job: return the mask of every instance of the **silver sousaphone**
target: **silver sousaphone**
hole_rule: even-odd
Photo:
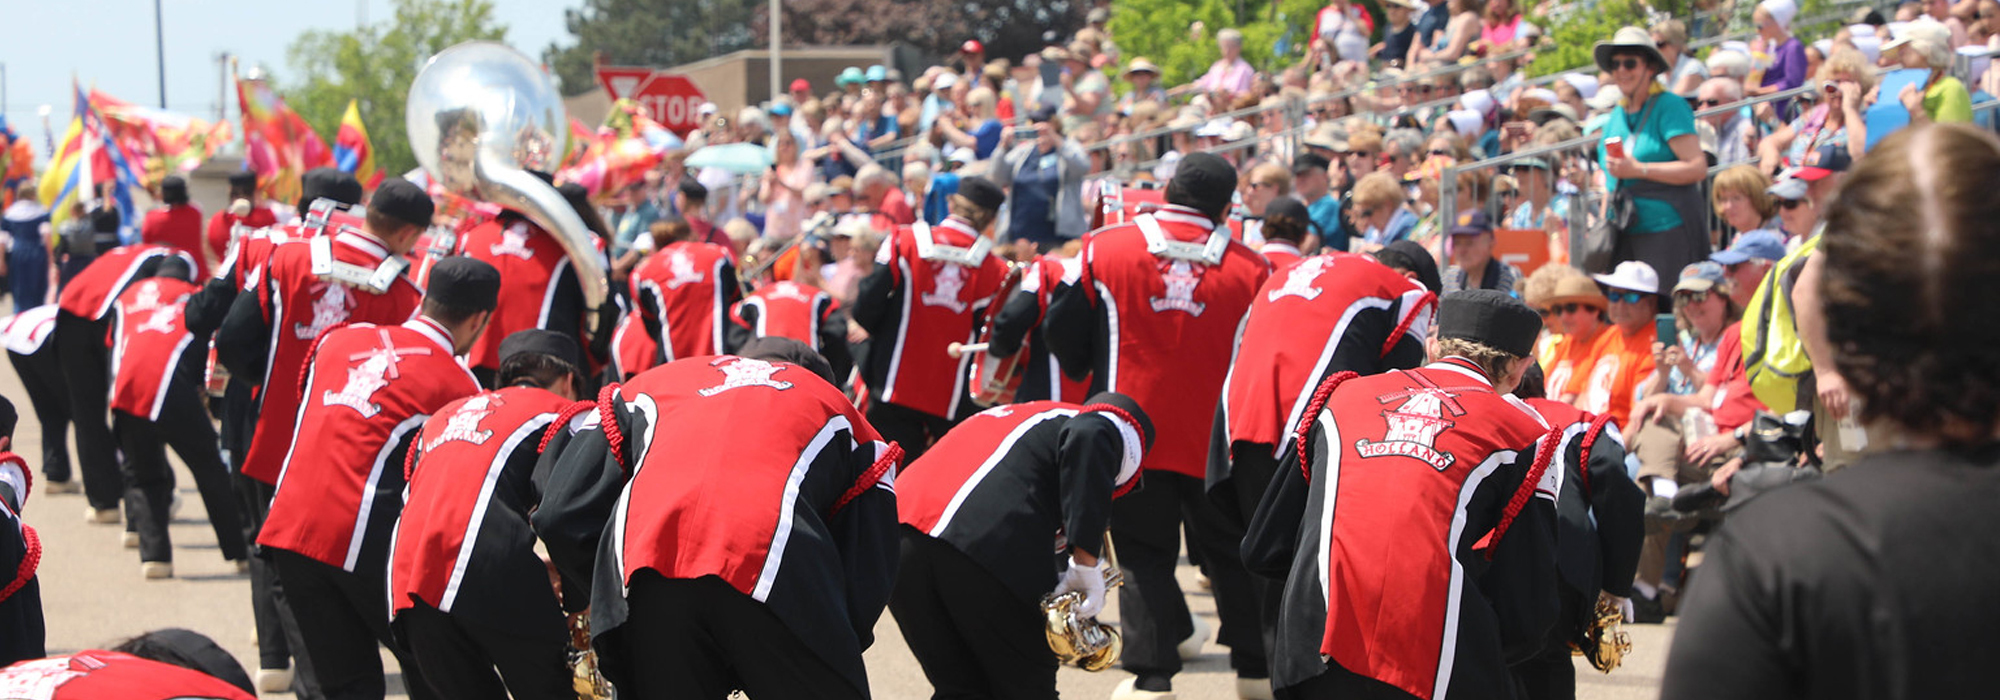
[[[554,235],[576,270],[592,320],[610,290],[604,261],[583,221],[553,187],[527,171],[554,172],[564,155],[569,123],[557,89],[537,63],[509,46],[491,42],[467,42],[450,47],[431,58],[411,84],[406,105],[406,127],[416,159],[434,180],[453,193],[518,211]]]

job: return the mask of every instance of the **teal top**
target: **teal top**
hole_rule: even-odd
[[[1622,107],[1611,112],[1604,121],[1602,134],[1605,138],[1623,137],[1625,150],[1641,163],[1664,163],[1678,160],[1669,143],[1674,137],[1696,134],[1693,112],[1687,101],[1670,93],[1654,95],[1650,109],[1642,108],[1640,113],[1627,112]],[[1683,223],[1681,217],[1668,202],[1648,198],[1634,197],[1635,221],[1627,233],[1642,234],[1675,229]],[[1608,164],[1608,159],[1601,139],[1598,152],[1600,165]],[[1607,186],[1616,190],[1620,181],[1606,174]],[[1637,123],[1643,114],[1644,123]]]

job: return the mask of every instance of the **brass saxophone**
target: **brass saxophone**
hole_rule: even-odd
[[[1116,663],[1122,650],[1122,637],[1116,628],[1091,618],[1082,618],[1077,612],[1085,599],[1082,591],[1071,591],[1058,595],[1045,595],[1041,602],[1044,617],[1046,641],[1061,663],[1071,664],[1086,671],[1101,671]],[[1108,568],[1105,578],[1106,593],[1122,584],[1122,571],[1119,567],[1110,535],[1107,531],[1104,541],[1104,562]]]
[[[572,673],[572,684],[579,700],[610,700],[616,696],[607,679],[598,671],[596,654],[592,647],[588,610],[569,614],[568,621],[571,636],[568,663]]]
[[[1607,595],[1599,595],[1592,622],[1581,640],[1571,642],[1572,655],[1583,656],[1595,668],[1607,674],[1621,665],[1624,656],[1632,650],[1632,644],[1628,635],[1622,628],[1624,613],[1617,599]]]

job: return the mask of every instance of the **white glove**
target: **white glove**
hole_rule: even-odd
[[[1077,611],[1079,616],[1085,618],[1094,618],[1102,611],[1105,603],[1106,585],[1103,571],[1098,566],[1087,566],[1078,562],[1072,557],[1063,578],[1054,591],[1055,596],[1074,591],[1083,593],[1083,600]]]

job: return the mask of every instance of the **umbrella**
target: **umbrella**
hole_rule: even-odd
[[[696,151],[687,158],[685,165],[690,168],[716,168],[740,174],[756,174],[768,170],[773,164],[773,157],[766,147],[752,143],[734,143],[705,147]]]

